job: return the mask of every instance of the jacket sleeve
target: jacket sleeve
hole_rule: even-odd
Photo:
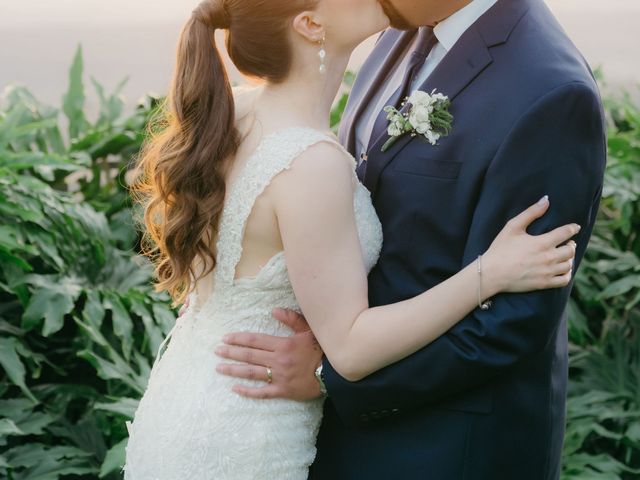
[[[584,254],[595,220],[601,195],[606,157],[606,138],[602,106],[596,88],[576,81],[558,87],[540,98],[515,124],[488,167],[470,228],[461,267],[472,262],[487,249],[506,222],[547,193],[552,204],[546,215],[532,224],[529,234],[542,234],[564,224],[575,222],[583,226],[577,241],[576,269]],[[330,400],[345,423],[355,424],[371,420],[370,413],[398,411],[423,406],[482,384],[545,348],[558,327],[571,290],[571,285],[565,288],[518,294],[500,294],[493,299],[493,305],[487,312],[477,309],[444,335],[412,356],[383,369],[358,382],[352,383],[342,379],[325,359],[324,374]]]

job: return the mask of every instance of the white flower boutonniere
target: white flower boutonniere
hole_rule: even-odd
[[[454,117],[448,111],[450,104],[449,98],[434,89],[430,94],[416,89],[405,101],[411,106],[404,114],[392,106],[387,106],[383,109],[387,114],[387,118],[390,122],[387,132],[390,137],[381,149],[383,153],[392,146],[398,138],[406,134],[413,136],[422,135],[432,145],[436,145],[439,139],[450,134]]]

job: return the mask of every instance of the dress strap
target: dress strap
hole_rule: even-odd
[[[291,127],[265,136],[254,153],[250,156],[239,177],[232,187],[221,218],[216,247],[217,253],[217,262],[215,272],[215,289],[232,285],[235,277],[236,267],[242,257],[242,245],[247,220],[251,213],[256,200],[279,173],[290,168],[294,160],[307,149],[320,142],[328,142],[337,146],[346,153],[337,140],[329,134],[308,127]]]

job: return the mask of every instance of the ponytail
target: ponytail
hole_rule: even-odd
[[[235,114],[231,88],[225,68],[215,44],[215,30],[227,29],[226,46],[230,57],[241,73],[273,83],[283,82],[289,73],[293,58],[290,34],[291,20],[303,10],[316,8],[319,0],[204,0],[195,10],[182,31],[178,45],[176,67],[169,95],[164,105],[159,125],[151,124],[150,136],[141,152],[137,178],[131,191],[144,210],[143,252],[151,258],[156,266],[157,290],[168,290],[176,305],[181,303],[197,281],[215,268],[215,241],[224,204],[226,172],[238,149],[239,134],[235,127]]]
[[[133,194],[144,209],[144,225],[143,252],[155,261],[157,281],[156,290],[168,290],[176,306],[182,302],[193,286],[194,282],[215,268],[215,239],[225,199],[225,177],[229,161],[236,153],[240,137],[235,126],[235,112],[232,91],[226,70],[215,43],[215,29],[229,28],[230,18],[221,0],[205,0],[196,9],[182,30],[177,51],[176,66],[170,92],[164,105],[159,133],[153,126],[141,152],[137,178],[132,188]],[[197,275],[194,267],[196,261],[203,265]]]

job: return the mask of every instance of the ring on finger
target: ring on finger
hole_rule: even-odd
[[[266,367],[267,373],[267,383],[271,384],[273,380],[273,372],[271,368],[270,367]]]

